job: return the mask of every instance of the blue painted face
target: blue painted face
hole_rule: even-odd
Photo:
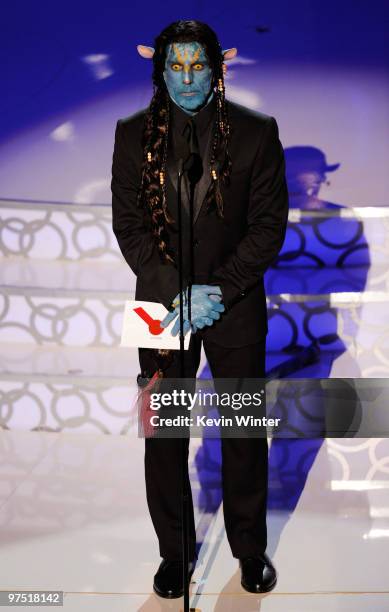
[[[210,65],[203,45],[197,42],[190,42],[186,43],[172,43],[167,46],[166,53],[165,69],[163,73],[164,79],[170,96],[176,104],[189,114],[193,115],[212,99],[213,95],[212,85],[212,70]]]

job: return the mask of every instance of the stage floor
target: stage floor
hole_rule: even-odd
[[[14,431],[0,430],[1,448],[0,464],[1,590],[64,590],[64,610],[75,612],[111,612],[183,610],[183,598],[169,601],[160,598],[152,592],[153,576],[161,560],[145,497],[143,457],[144,440],[132,436]],[[262,596],[249,594],[241,588],[238,561],[232,557],[225,533],[217,470],[207,479],[199,468],[198,459],[204,450],[202,440],[192,438],[190,446],[190,470],[196,516],[197,538],[202,544],[191,586],[191,608],[203,611],[273,611],[292,612],[389,610],[387,571],[389,527],[389,475],[388,471],[389,439],[323,440],[315,450],[311,466],[300,479],[301,462],[283,471],[273,464],[269,474],[268,553],[275,563],[279,576],[276,589]],[[306,449],[302,462],[309,462],[309,453]]]

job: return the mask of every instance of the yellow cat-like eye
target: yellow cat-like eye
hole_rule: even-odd
[[[180,71],[183,67],[179,64],[172,64],[171,67],[173,71]],[[203,68],[203,64],[199,63],[197,63],[192,66],[196,71],[202,70]]]

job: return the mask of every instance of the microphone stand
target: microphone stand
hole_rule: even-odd
[[[183,306],[183,299],[184,295],[183,282],[182,215],[182,203],[181,192],[182,178],[184,173],[191,170],[196,161],[196,155],[191,153],[185,162],[181,158],[178,163],[177,193],[178,215],[178,227],[179,231],[178,242],[179,291],[180,297],[179,311],[180,329],[179,333],[180,345],[180,376],[184,379],[185,373],[184,361]],[[189,484],[184,477],[184,466],[187,462],[187,458],[186,447],[184,443],[184,436],[181,439],[181,492],[182,501],[181,505],[182,511],[182,545],[183,569],[184,612],[189,612],[189,583],[188,576],[189,554],[189,518],[188,514],[189,508]],[[193,279],[193,211],[194,181],[190,179],[190,196],[189,200],[190,218],[189,236],[190,252],[190,258],[188,286],[188,316],[190,324],[191,322],[191,290]]]
[[[184,612],[189,612],[189,587],[188,574],[189,556],[188,552],[189,540],[189,521],[188,517],[189,505],[189,499],[187,483],[184,477],[184,466],[187,461],[186,451],[186,447],[184,443],[184,436],[181,439],[181,506],[182,528],[182,541],[183,575],[184,607]],[[181,190],[182,178],[184,171],[184,164],[182,159],[179,159],[179,165],[177,185],[178,223],[179,236],[178,237],[178,256],[179,278],[179,312],[180,328],[179,333],[180,349],[180,377],[183,378],[185,374],[184,359],[183,309],[183,300],[184,296],[183,285],[183,264],[182,241],[182,207]]]

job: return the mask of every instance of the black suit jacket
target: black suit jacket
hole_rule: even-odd
[[[289,203],[285,172],[284,152],[279,137],[278,127],[275,117],[253,110],[227,100],[231,128],[229,151],[232,163],[231,181],[229,186],[221,185],[224,207],[224,219],[219,219],[214,211],[207,214],[203,205],[207,189],[212,179],[208,171],[209,146],[205,154],[203,175],[196,189],[197,196],[194,206],[194,263],[195,271],[194,284],[220,284],[226,310],[212,326],[204,328],[203,333],[208,339],[226,347],[242,346],[262,340],[268,330],[267,311],[263,275],[282,247],[286,231]],[[143,156],[141,139],[145,108],[132,115],[117,121],[112,166],[112,216],[113,230],[124,258],[137,277],[135,299],[158,302],[168,308],[179,291],[178,270],[171,264],[161,262],[151,234],[148,211],[136,207],[136,197],[141,179],[141,164]],[[168,158],[167,197],[169,211],[177,220],[177,160],[171,154]],[[170,244],[177,253],[178,233],[169,230]]]

